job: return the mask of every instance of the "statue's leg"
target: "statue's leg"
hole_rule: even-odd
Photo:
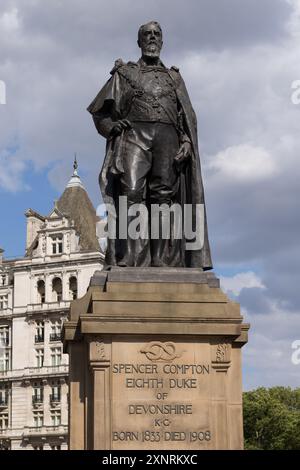
[[[139,214],[138,208],[147,210],[145,202],[147,175],[151,167],[152,154],[151,149],[152,144],[151,139],[151,135],[143,129],[143,125],[138,123],[133,123],[133,129],[127,134],[125,142],[123,158],[124,172],[121,177],[120,182],[121,195],[127,197],[127,218],[128,222],[127,231],[127,239],[121,241],[121,252],[119,255],[119,266],[149,266],[151,261],[150,254],[148,220],[142,217],[141,224],[147,224],[146,228],[139,226],[139,235],[137,239],[133,238],[132,233],[135,227],[134,221]],[[142,233],[147,234],[147,239]],[[133,213],[136,215],[129,215]]]
[[[179,189],[179,178],[174,163],[174,158],[179,148],[179,143],[176,129],[170,124],[157,124],[155,138],[153,143],[152,166],[149,183],[151,204],[161,205],[162,209],[159,214],[159,227],[160,235],[158,239],[153,238],[153,234],[151,232],[151,253],[153,266],[182,266],[181,245],[181,239],[174,239],[174,227],[181,215],[181,207],[179,206],[180,215],[177,211],[172,210]],[[163,209],[163,205],[168,211]],[[165,229],[168,224],[168,230]]]

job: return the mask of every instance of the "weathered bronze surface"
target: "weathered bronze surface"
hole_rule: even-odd
[[[201,248],[194,250],[187,249],[185,237],[165,239],[161,236],[155,240],[151,235],[151,229],[148,229],[149,238],[129,239],[124,240],[119,237],[115,240],[109,239],[106,255],[106,265],[112,265],[141,267],[156,266],[196,267],[205,270],[211,269],[212,265],[208,238],[203,185],[202,181],[197,138],[197,121],[183,80],[177,67],[166,68],[160,59],[160,52],[163,44],[161,26],[156,22],[151,22],[140,27],[138,35],[138,44],[141,49],[142,55],[138,62],[125,63],[120,59],[116,61],[110,78],[87,109],[93,117],[98,132],[107,139],[107,150],[99,181],[104,202],[108,205],[115,206],[118,218],[118,196],[127,196],[128,209],[134,204],[142,204],[148,208],[154,204],[165,204],[169,207],[176,203],[183,208],[187,204],[204,206],[202,222],[204,241]],[[193,214],[193,227],[196,227],[196,216]],[[163,224],[163,215],[158,223]]]

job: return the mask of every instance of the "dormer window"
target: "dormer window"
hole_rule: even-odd
[[[52,254],[56,255],[58,254],[62,254],[63,252],[63,238],[62,234],[58,234],[60,235],[55,235],[51,237],[52,239]]]

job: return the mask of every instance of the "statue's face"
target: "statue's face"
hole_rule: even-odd
[[[142,56],[147,56],[153,58],[157,58],[160,56],[160,52],[162,48],[163,43],[162,38],[162,34],[160,28],[156,25],[150,23],[144,27],[141,33],[140,39],[138,43],[142,51]]]

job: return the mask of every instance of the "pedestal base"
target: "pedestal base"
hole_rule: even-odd
[[[243,444],[241,353],[241,348],[247,341],[248,325],[242,323],[239,305],[229,300],[219,287],[219,282],[212,273],[204,273],[196,269],[158,268],[113,268],[95,274],[85,297],[72,303],[69,323],[64,324],[64,346],[70,357],[70,422],[70,449],[147,449],[151,450],[170,449],[243,449]]]

